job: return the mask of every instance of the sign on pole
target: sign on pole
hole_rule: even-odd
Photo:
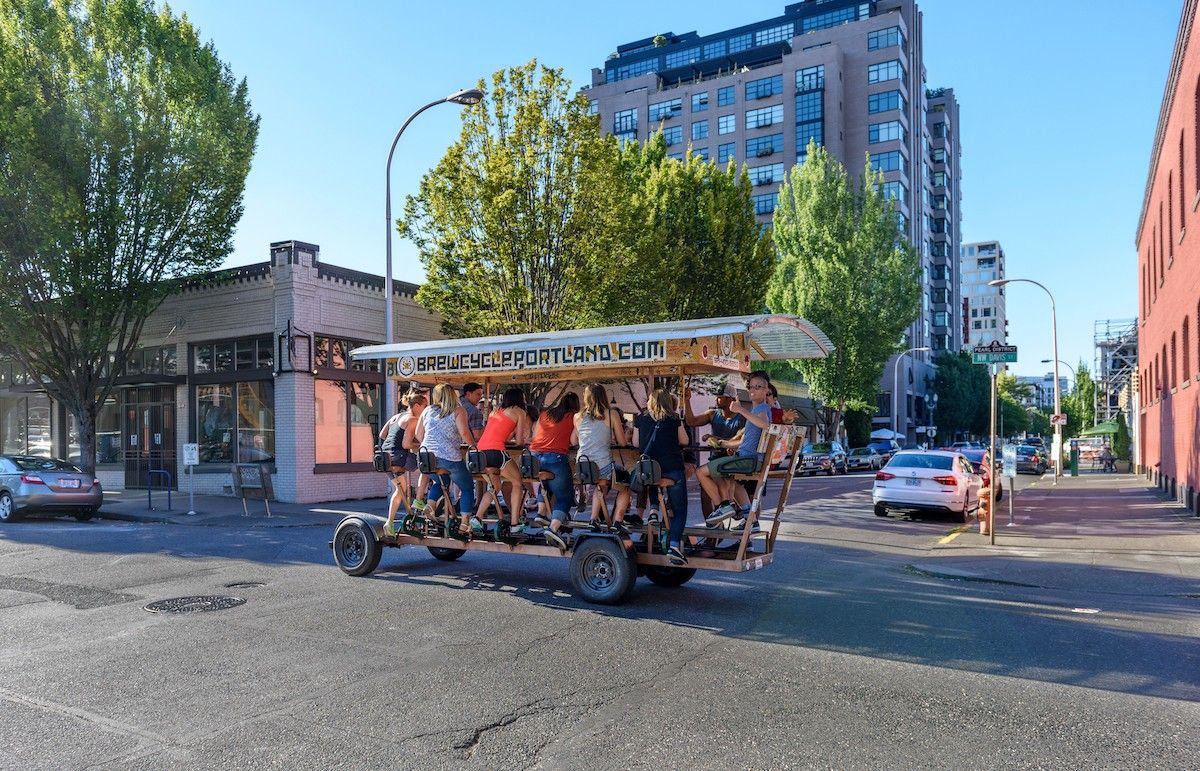
[[[1062,413],[1052,415],[1051,420],[1052,425],[1059,426],[1065,426],[1067,423],[1067,415]]]
[[[1017,445],[1013,444],[1006,444],[1002,450],[1002,464],[1003,476],[1007,477],[1011,479],[1015,479],[1017,474]]]
[[[185,443],[183,446],[183,464],[186,466],[193,466],[198,465],[199,461],[198,443]]]
[[[1017,363],[1017,346],[1003,345],[998,341],[992,341],[991,343],[978,345],[972,348],[972,363],[977,364]]]

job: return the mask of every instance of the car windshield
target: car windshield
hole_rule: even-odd
[[[984,450],[964,450],[962,453],[967,459],[974,463],[978,463],[981,462],[986,454]]]
[[[888,464],[889,468],[901,467],[949,470],[953,468],[953,456],[947,455],[939,455],[920,453],[895,455]]]
[[[871,454],[872,450],[869,448],[853,448],[849,453],[849,455],[854,456],[865,456]]]
[[[817,453],[828,453],[832,451],[832,445],[828,443],[817,443],[808,445],[804,451],[804,452]]]
[[[1020,446],[1017,451],[1020,456],[1029,457],[1037,454],[1037,449],[1033,447],[1027,446]]]
[[[51,458],[26,456],[11,456],[10,459],[23,471],[60,471],[76,473],[82,473],[79,468],[65,461]]]

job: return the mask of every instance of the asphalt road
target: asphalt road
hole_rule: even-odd
[[[664,768],[906,767],[977,768],[1196,767],[1200,754],[1200,651],[1196,598],[1055,589],[937,579],[910,568],[954,528],[953,522],[875,518],[869,506],[870,475],[798,480],[778,557],[771,569],[740,575],[704,574],[677,590],[640,582],[629,604],[614,608],[590,606],[572,596],[563,561],[471,554],[456,563],[439,563],[421,549],[389,550],[373,578],[351,579],[332,567],[325,528],[245,529],[60,521],[22,522],[0,530],[0,768],[116,768]],[[244,605],[210,613],[155,615],[141,608],[152,600],[209,593],[242,597]]]

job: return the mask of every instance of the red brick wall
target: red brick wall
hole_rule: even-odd
[[[1142,463],[1148,473],[1195,507],[1195,492],[1200,486],[1200,305],[1200,125],[1200,24],[1194,24],[1195,0],[1184,3],[1183,17],[1159,123],[1137,242],[1138,259],[1140,415]]]

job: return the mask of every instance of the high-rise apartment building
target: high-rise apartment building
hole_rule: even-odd
[[[1004,287],[989,286],[989,281],[1006,278],[1006,263],[1003,249],[997,241],[964,244],[960,251],[960,276],[963,299],[963,321],[962,340],[964,348],[994,342],[1007,344],[1007,320]]]
[[[904,399],[892,399],[895,359],[889,362],[882,379],[877,424],[891,426],[893,402],[897,405],[900,430],[911,439],[920,439],[928,420],[926,384],[933,380],[929,356],[961,347],[961,297],[957,268],[960,236],[958,106],[952,88],[926,89],[921,14],[913,0],[805,0],[785,6],[783,15],[706,35],[664,33],[621,45],[592,76],[592,85],[584,90],[605,131],[642,142],[661,128],[672,155],[681,159],[687,148],[722,165],[732,160],[746,168],[755,187],[754,202],[761,221],[769,223],[785,173],[804,158],[810,140],[823,145],[853,173],[861,169],[869,152],[872,166],[883,174],[884,190],[896,201],[898,216],[923,265],[923,297],[920,317],[909,331],[906,347],[930,347],[933,353],[920,352],[904,357]]]

